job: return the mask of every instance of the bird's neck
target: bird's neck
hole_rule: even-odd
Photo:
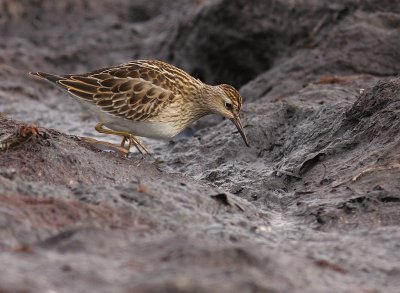
[[[198,113],[199,111],[199,115],[202,114],[201,116],[214,113],[213,109],[213,105],[215,98],[216,87],[205,84],[203,84],[197,91],[193,97],[193,106]]]

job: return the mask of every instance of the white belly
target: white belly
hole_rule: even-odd
[[[156,122],[135,122],[127,119],[115,118],[110,121],[104,122],[104,125],[110,129],[118,131],[122,131],[130,133],[134,135],[139,136],[153,138],[164,139],[171,138],[178,134],[180,131],[174,128],[170,125],[166,123]]]
[[[169,123],[153,122],[137,122],[112,115],[102,111],[96,106],[90,103],[79,101],[87,108],[98,118],[99,122],[102,122],[108,128],[112,130],[119,131],[127,132],[132,134],[138,136],[161,139],[166,139],[171,138],[175,136],[180,133],[184,129],[178,129]]]

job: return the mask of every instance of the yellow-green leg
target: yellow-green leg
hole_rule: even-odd
[[[122,136],[122,141],[120,146],[125,149],[125,142],[128,141],[127,154],[128,156],[131,145],[133,144],[142,155],[145,154],[150,154],[150,153],[140,140],[136,137],[128,132],[116,131],[104,128],[104,124],[102,123],[98,123],[95,127],[96,131],[106,134],[111,134],[115,135]]]
[[[124,148],[125,147],[125,143],[127,139],[125,136],[123,137],[122,138],[121,145],[120,146]]]
[[[129,153],[126,148],[120,146],[115,144],[103,141],[100,141],[92,138],[86,137],[81,137],[81,140],[95,145],[103,145],[109,148],[111,148],[117,151],[122,156],[128,156]]]

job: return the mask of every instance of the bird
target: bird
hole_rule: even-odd
[[[42,72],[29,72],[33,76],[44,79],[61,87],[96,116],[98,122],[95,126],[95,130],[101,133],[116,135],[122,138],[121,145],[113,145],[127,156],[133,144],[142,155],[151,153],[137,136],[160,139],[168,139],[174,137],[195,121],[208,114],[216,114],[231,120],[240,134],[245,143],[249,148],[249,143],[243,128],[239,114],[242,106],[242,97],[234,87],[228,84],[210,85],[203,82],[171,64],[157,60],[136,60],[124,64],[103,68],[83,74],[74,74],[58,75]],[[107,145],[111,144],[103,142]]]

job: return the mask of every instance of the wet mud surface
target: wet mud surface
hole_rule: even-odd
[[[28,1],[2,1],[0,13],[0,31],[3,40],[0,45],[0,249],[0,292],[397,292],[400,285],[400,80],[397,75],[400,70],[400,5],[393,1],[270,1],[218,0],[202,1],[69,1],[45,2]],[[155,155],[144,159],[135,152],[125,159],[110,151],[100,150],[79,138],[85,136],[116,142],[114,138],[97,135],[93,128],[96,121],[65,93],[49,84],[30,78],[27,73],[36,70],[58,73],[82,72],[138,58],[158,58],[182,67],[190,73],[210,83],[233,83],[244,97],[242,121],[251,145],[248,149],[231,123],[209,115],[173,141],[143,140]]]

